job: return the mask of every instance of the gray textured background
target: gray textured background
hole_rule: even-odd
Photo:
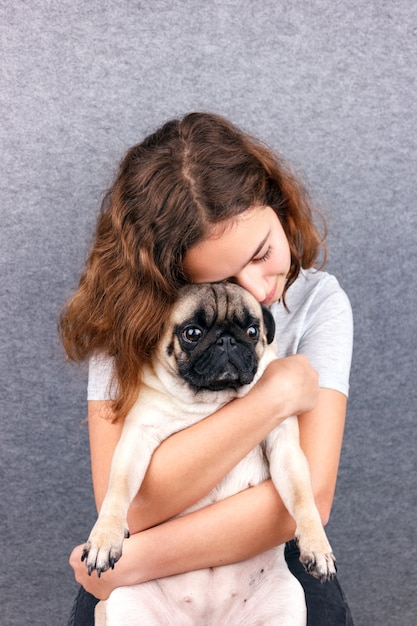
[[[334,513],[328,530],[338,558],[341,579],[358,626],[413,626],[417,615],[416,530],[416,273],[416,89],[417,17],[415,0],[204,0],[188,1],[0,0],[1,199],[1,391],[1,612],[4,625],[64,625],[76,589],[66,560],[72,546],[84,540],[95,516],[91,491],[85,413],[85,369],[66,365],[55,333],[59,307],[77,283],[101,197],[125,149],[170,116],[197,109],[221,112],[284,153],[305,175],[329,218],[330,270],[336,274],[351,297],[356,329],[349,412]]]

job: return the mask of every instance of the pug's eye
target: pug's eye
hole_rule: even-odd
[[[253,340],[257,340],[259,335],[259,329],[257,326],[253,325],[252,325],[248,327],[246,332],[247,332],[248,337]]]
[[[203,333],[201,329],[199,327],[195,326],[189,326],[182,331],[182,336],[185,341],[191,343],[197,343],[201,337]]]

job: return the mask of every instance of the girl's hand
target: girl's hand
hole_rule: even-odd
[[[272,408],[272,412],[275,412],[278,418],[288,417],[292,415],[299,415],[313,410],[318,402],[319,394],[319,380],[317,372],[312,367],[308,358],[303,355],[295,355],[284,358],[276,359],[269,364],[263,375],[250,393],[260,393],[264,402],[271,402],[276,404]]]
[[[83,586],[85,590],[100,600],[106,600],[114,589],[121,584],[116,584],[116,579],[115,572],[111,570],[103,573],[99,579],[95,571],[89,577],[87,568],[84,562],[81,562],[81,557],[84,543],[74,548],[69,558],[69,562],[74,571],[76,581]]]

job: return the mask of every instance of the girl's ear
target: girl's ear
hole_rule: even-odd
[[[273,342],[275,335],[275,322],[272,314],[267,307],[262,306],[263,319],[266,331],[267,343],[270,344]]]

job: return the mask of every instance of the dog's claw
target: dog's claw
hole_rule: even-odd
[[[337,571],[335,558],[323,530],[321,529],[316,536],[311,537],[308,533],[295,532],[295,537],[300,553],[299,559],[304,567],[305,571],[322,583],[333,580]]]
[[[84,545],[81,556],[81,560],[85,561],[89,577],[95,569],[99,579],[104,572],[110,569],[114,569],[116,563],[120,558],[122,554],[122,549],[123,539],[129,537],[130,535],[127,525],[123,520],[114,529],[114,520],[100,517],[99,518],[92,530],[88,539]]]

